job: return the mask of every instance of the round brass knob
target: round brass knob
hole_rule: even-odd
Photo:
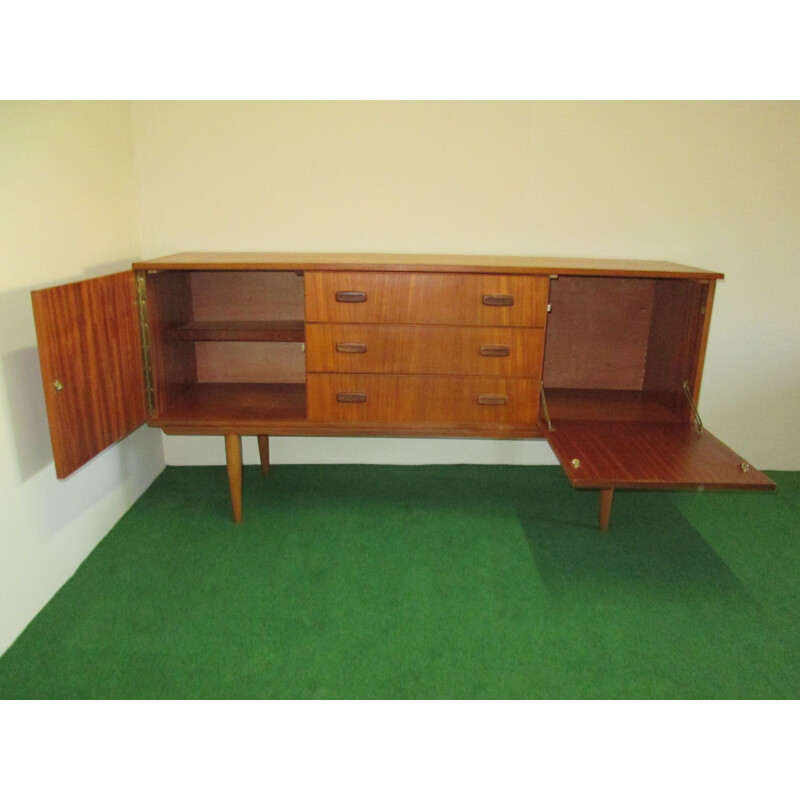
[[[573,458],[570,463],[573,468],[576,469],[580,468],[580,460],[577,458]]]
[[[60,380],[56,379],[53,383],[53,386],[57,392],[59,392],[63,390],[63,385]]]

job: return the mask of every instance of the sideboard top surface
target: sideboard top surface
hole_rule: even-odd
[[[584,258],[472,255],[359,253],[263,252],[185,252],[133,263],[136,270],[311,270],[383,271],[492,272],[508,274],[527,274],[687,278],[703,280],[722,279],[724,274],[665,261],[631,260]]]

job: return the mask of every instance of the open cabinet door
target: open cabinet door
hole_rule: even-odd
[[[57,477],[66,477],[107,447],[123,438],[141,425],[147,418],[145,384],[140,327],[134,273],[130,271],[32,292],[33,307],[47,411]]]
[[[592,420],[557,420],[546,436],[573,487],[610,489],[619,488],[664,489],[706,488],[711,489],[772,489],[776,486],[766,475],[751,467],[748,463],[705,429],[699,434],[694,425],[686,423]]]

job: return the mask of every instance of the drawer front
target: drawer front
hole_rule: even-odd
[[[532,378],[471,378],[423,376],[328,374],[309,374],[307,385],[308,420],[322,422],[409,424],[485,424],[494,425],[535,424],[538,414],[539,380]]]
[[[502,326],[543,327],[545,323],[549,283],[549,278],[540,276],[474,275],[428,273],[306,272],[306,319],[310,322],[423,323]]]
[[[541,369],[544,335],[542,328],[483,327],[479,326],[468,327],[427,325],[333,324],[311,323],[306,328],[306,363],[308,372],[486,375],[514,377],[539,377]]]

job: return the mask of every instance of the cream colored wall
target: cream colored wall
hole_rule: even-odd
[[[31,289],[127,268],[131,260],[183,250],[341,250],[572,255],[667,259],[726,272],[717,294],[700,409],[708,427],[762,468],[800,469],[800,356],[797,309],[800,304],[800,103],[637,103],[515,102],[421,103],[383,102],[125,103],[0,102],[0,494],[0,653],[4,650],[164,466],[160,434],[145,427],[62,482],[54,477],[29,299]],[[274,441],[274,461],[553,463],[545,443],[312,438]],[[221,463],[219,442],[190,437],[166,437],[169,463]],[[247,460],[257,460],[253,443],[248,443]]]
[[[0,485],[0,649],[1,653],[164,466],[160,434],[145,427],[62,482],[54,477],[28,294],[35,288],[127,268],[131,260],[183,250],[341,250],[572,255],[668,259],[727,273],[717,293],[700,410],[708,427],[762,468],[799,469],[800,341],[796,319],[800,296],[800,103],[331,103],[124,103],[0,102]],[[274,461],[553,463],[545,443],[311,438],[273,441]],[[166,451],[170,464],[222,462],[222,448],[216,440],[167,436]],[[256,461],[255,447],[248,441],[247,460]]]
[[[1,102],[0,107],[0,421],[0,503],[0,652],[4,651],[164,466],[159,433],[145,428],[99,456],[63,482],[56,479],[52,460],[30,301],[30,290],[125,268],[139,255],[138,221],[133,182],[129,107],[127,103]]]
[[[800,103],[699,102],[190,102],[133,102],[132,119],[144,258],[185,250],[337,250],[500,253],[666,259],[727,273],[717,292],[700,409],[708,427],[761,467],[800,469],[800,435],[795,423],[800,399],[797,314],[800,231]],[[360,440],[277,440],[272,448],[275,461],[471,461],[552,462],[545,444]],[[168,436],[165,449],[169,463],[222,462],[222,448],[218,443]],[[247,459],[257,459],[252,442]]]

